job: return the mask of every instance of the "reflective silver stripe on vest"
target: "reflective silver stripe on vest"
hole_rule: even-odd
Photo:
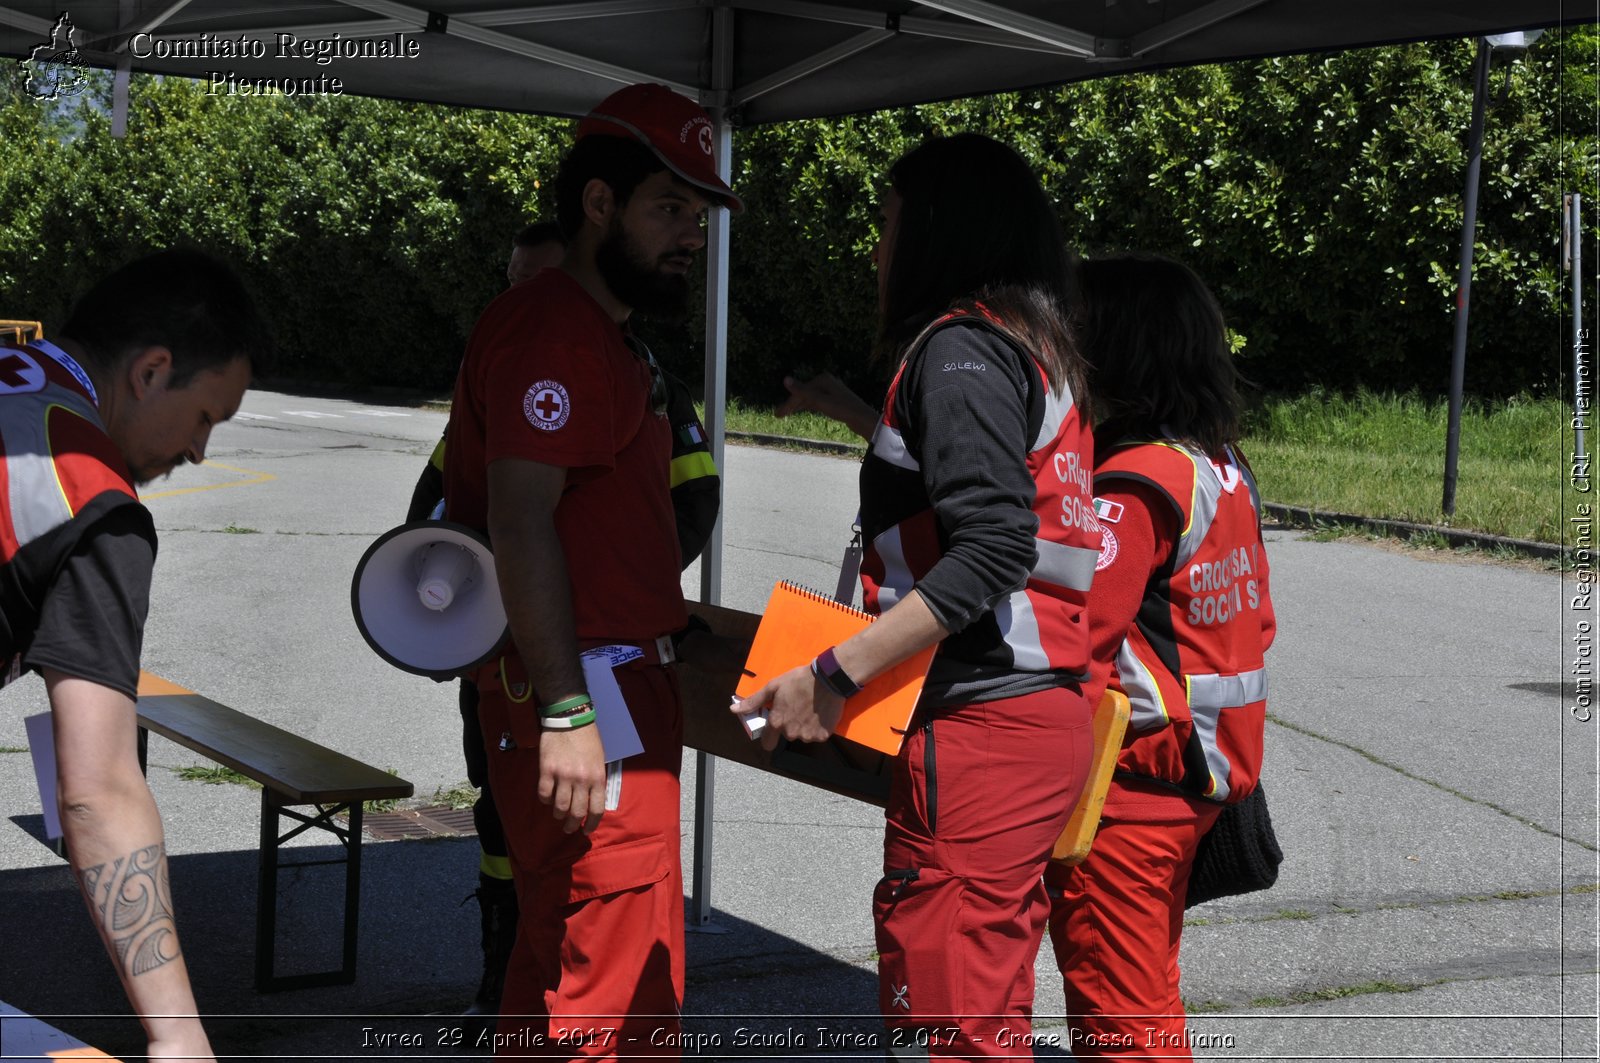
[[[1053,585],[1083,592],[1090,590],[1099,556],[1098,550],[1072,546],[1043,539],[1036,539],[1037,559],[1030,577]]]
[[[1156,730],[1168,726],[1170,719],[1155,677],[1125,639],[1118,651],[1116,666],[1122,689],[1128,698],[1130,707],[1129,728],[1136,732]]]
[[[1190,511],[1189,526],[1183,530],[1175,552],[1175,569],[1187,565],[1197,553],[1216,518],[1222,492],[1222,485],[1209,461],[1201,459],[1184,447],[1173,447],[1194,464],[1194,485]]]
[[[1191,710],[1207,709],[1218,710],[1241,707],[1267,699],[1267,678],[1265,668],[1230,676],[1210,674],[1191,675],[1187,677],[1187,694]]]
[[[7,395],[2,401],[32,406],[25,414],[7,417],[4,441],[10,512],[17,545],[21,547],[71,519],[73,514],[57,477],[48,437],[48,416],[53,406],[84,418],[98,428],[101,424],[96,410],[82,394],[53,383],[47,383],[40,391]]]
[[[1049,669],[1049,660],[1043,646],[1037,619],[1031,601],[1025,591],[1017,591],[1008,595],[995,605],[993,612],[1003,640],[1012,652],[1014,665],[1020,671],[1044,671]]]
[[[920,471],[920,465],[915,458],[910,455],[901,432],[881,421],[872,436],[871,451],[880,459],[897,468],[913,471]]]
[[[1213,785],[1210,791],[1202,795],[1214,801],[1225,801],[1231,790],[1229,783],[1231,772],[1231,764],[1218,746],[1217,733],[1219,718],[1222,708],[1200,707],[1191,704],[1192,726],[1203,750]]]
[[[1054,443],[1074,405],[1073,398],[1069,387],[1064,383],[1059,391],[1052,390],[1047,393],[1043,420],[1039,431],[1030,449],[1030,453],[1036,452]]]
[[[1267,696],[1266,670],[1262,668],[1237,675],[1202,674],[1187,676],[1185,680],[1193,725],[1202,746],[1214,787],[1207,797],[1217,801],[1225,801],[1230,792],[1231,763],[1218,747],[1217,732],[1222,711],[1264,701]]]
[[[912,588],[914,580],[905,556],[899,524],[886,530],[873,540],[873,548],[883,565],[883,573],[876,597],[878,612],[885,612],[901,600],[901,593]]]

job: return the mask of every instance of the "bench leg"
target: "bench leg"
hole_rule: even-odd
[[[278,869],[278,814],[279,806],[271,789],[263,786],[263,796],[258,853],[258,905],[256,926],[255,983],[258,991],[270,991],[274,986],[276,912]]]
[[[317,807],[315,816],[291,809],[271,788],[264,788],[260,832],[257,923],[256,929],[255,985],[260,992],[351,983],[355,980],[360,890],[361,804],[356,802]],[[342,965],[338,970],[281,976],[275,974],[277,882],[281,869],[325,865],[343,865],[345,869],[345,893],[343,910]],[[345,849],[342,859],[322,860],[282,861],[280,851],[282,844],[312,827],[332,833]],[[299,825],[279,835],[280,820],[285,817],[298,821]],[[348,826],[341,829],[333,818],[342,812],[348,815]]]
[[[360,866],[363,809],[360,802],[354,802],[348,805],[348,838],[346,842],[346,877],[342,982],[351,983],[355,980],[360,892]]]

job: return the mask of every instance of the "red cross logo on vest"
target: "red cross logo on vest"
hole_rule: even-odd
[[[544,431],[556,431],[566,424],[570,414],[570,400],[567,390],[558,382],[551,380],[543,380],[530,387],[524,396],[523,407],[525,417],[534,428]]]
[[[0,351],[0,394],[34,392],[39,390],[45,385],[46,375],[40,365],[25,353],[18,351]]]

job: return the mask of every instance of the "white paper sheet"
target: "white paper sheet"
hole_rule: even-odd
[[[622,787],[622,759],[643,752],[643,746],[612,669],[642,656],[642,651],[633,646],[610,645],[596,648],[581,654],[581,662],[607,760],[607,772],[605,810],[614,811],[619,807]]]
[[[605,646],[582,653],[581,660],[586,684],[594,706],[607,761],[615,762],[640,753],[644,748],[612,670],[616,666],[643,655],[635,646]]]
[[[61,838],[62,834],[57,803],[57,771],[50,712],[46,712],[25,718],[24,722],[41,801],[46,837],[52,840]]]

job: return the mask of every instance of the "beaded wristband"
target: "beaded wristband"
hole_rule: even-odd
[[[820,682],[838,697],[847,699],[859,693],[863,689],[843,669],[836,660],[834,647],[822,651],[812,663],[811,670]]]
[[[539,711],[541,718],[558,717],[570,711],[586,706],[592,705],[592,700],[590,695],[586,693],[567,698],[542,707]]]
[[[541,719],[541,728],[547,730],[573,730],[594,724],[596,720],[595,711],[591,708],[581,712],[567,717],[545,717]]]

